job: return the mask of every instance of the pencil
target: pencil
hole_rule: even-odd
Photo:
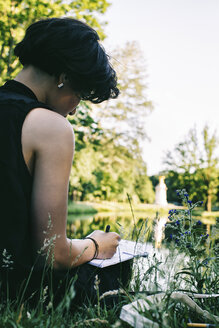
[[[213,324],[199,323],[189,323],[188,322],[187,327],[195,327],[199,328],[203,327],[210,328],[217,327]]]
[[[110,231],[110,225],[107,225],[105,231],[106,233]]]

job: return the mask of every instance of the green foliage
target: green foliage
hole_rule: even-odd
[[[75,153],[75,157],[70,179],[70,193],[76,190],[80,193],[80,200],[94,200],[95,198],[107,200],[127,201],[127,193],[131,193],[136,200],[149,203],[154,201],[154,192],[150,181],[147,176],[145,163],[139,158],[135,159],[125,146],[115,145],[113,140],[109,140],[102,135],[102,139],[100,144],[94,143],[85,143],[86,147]]]
[[[144,58],[142,53],[137,43],[135,42],[128,43],[122,48],[117,47],[111,54],[111,61],[117,73],[119,88],[121,92],[117,99],[110,100],[102,104],[96,114],[99,118],[105,130],[107,130],[107,135],[113,138],[115,142],[119,143],[126,146],[135,154],[139,146],[139,141],[145,140],[147,137],[145,126],[146,119],[153,109],[152,102],[148,99],[147,95],[146,72]]]
[[[114,295],[119,295],[118,304],[110,309],[101,304],[105,296],[100,294],[97,286],[97,305],[88,304],[76,309],[72,309],[75,295],[74,286],[74,279],[59,305],[55,308],[53,304],[53,294],[48,292],[47,288],[41,288],[40,295],[40,300],[36,306],[31,308],[28,303],[20,300],[19,296],[12,304],[9,300],[0,304],[0,327],[16,327],[20,328],[37,327],[59,328],[72,327],[116,327],[127,328],[128,324],[118,319],[122,306],[142,298],[146,300],[148,295],[159,294],[160,290],[165,294],[160,301],[147,300],[148,307],[139,311],[141,315],[158,323],[161,328],[187,327],[188,321],[217,324],[214,315],[219,315],[218,298],[213,297],[212,293],[218,293],[219,284],[218,275],[219,254],[217,244],[213,245],[211,240],[212,234],[207,238],[202,225],[192,220],[192,214],[197,204],[191,202],[189,196],[185,190],[178,190],[178,195],[188,208],[184,210],[170,210],[169,224],[175,226],[174,234],[182,238],[180,243],[176,243],[176,237],[159,251],[152,248],[147,243],[148,257],[135,259],[133,269],[133,278],[129,289],[114,291]],[[191,310],[178,299],[174,300],[169,297],[175,291],[190,292],[193,298],[195,292],[212,295],[207,299],[195,299],[196,303],[204,310],[210,312],[210,318]],[[133,235],[135,240],[145,243],[145,237],[150,226],[147,220],[134,221],[134,227],[129,220],[128,229],[129,236]],[[111,222],[109,217],[106,221],[101,220],[98,227],[96,221],[92,221],[92,228],[102,228]],[[83,226],[82,236],[89,229],[87,222],[78,221],[77,233]],[[186,231],[191,231],[191,235],[187,236]],[[187,247],[189,242],[192,247]],[[176,222],[180,219],[180,225]],[[189,249],[193,249],[192,253]]]
[[[145,137],[144,120],[152,108],[151,102],[147,100],[146,93],[145,77],[142,60],[142,55],[136,44],[127,44],[124,49],[118,49],[115,53],[115,64],[119,77],[119,84],[122,92],[120,99],[106,102],[99,111],[102,115],[97,115],[87,103],[81,102],[76,116],[69,118],[75,132],[75,157],[70,179],[70,186],[69,193],[72,198],[89,199],[95,197],[113,200],[125,200],[127,192],[134,195],[139,200],[143,202],[153,202],[154,194],[146,173],[146,167],[140,156],[139,139]],[[21,68],[18,60],[13,53],[14,46],[21,40],[27,27],[32,23],[42,18],[67,16],[83,20],[95,28],[103,40],[104,36],[103,29],[104,23],[101,18],[110,4],[107,0],[98,1],[94,0],[67,1],[57,0],[50,1],[44,0],[27,0],[23,1],[13,0],[0,1],[0,59],[1,82],[14,77]],[[105,125],[106,120],[111,121],[110,125]]]
[[[79,203],[71,202],[68,205],[68,214],[74,214],[78,215],[83,214],[93,214],[97,213],[97,210],[92,206],[83,203]]]
[[[69,121],[72,125],[74,130],[75,136],[75,151],[77,152],[87,147],[87,145],[92,145],[95,151],[97,148],[101,143],[101,138],[104,132],[101,126],[100,127],[100,123],[95,120],[92,115],[92,109],[89,105],[89,104],[83,101],[81,101],[79,106],[78,106],[76,115],[74,116],[69,116],[68,119]]]
[[[202,205],[203,201],[194,203],[189,198],[189,196],[185,189],[177,190],[177,194],[187,206],[187,210],[169,210],[169,222],[166,226],[169,241],[172,240],[176,248],[186,256],[191,259],[186,266],[176,273],[175,277],[180,276],[186,284],[188,291],[196,293],[217,293],[219,286],[219,280],[215,270],[217,265],[217,255],[214,247],[210,246],[209,236],[206,232],[201,221],[192,220],[192,213],[195,207]]]
[[[80,200],[93,200],[95,199],[124,201],[128,200],[126,194],[131,194],[136,201],[151,203],[154,201],[154,192],[150,181],[147,176],[147,169],[141,155],[141,150],[139,144],[140,140],[146,136],[146,132],[144,126],[145,118],[152,109],[152,103],[147,100],[146,93],[145,75],[142,60],[142,55],[138,47],[134,42],[126,45],[124,49],[119,49],[114,53],[113,60],[114,66],[118,74],[118,80],[121,93],[118,99],[114,99],[97,106],[82,103],[75,118],[69,120],[75,129],[76,141],[76,152],[70,182],[70,196],[76,191]]]
[[[183,210],[177,210],[177,209],[169,211],[169,217],[170,223],[167,224],[167,228],[171,229],[172,233],[169,235],[169,239],[174,240],[179,250],[192,257],[194,256],[198,257],[202,256],[204,249],[199,246],[204,246],[205,242],[208,238],[209,235],[205,233],[202,223],[199,219],[196,223],[196,221],[192,220],[192,213],[194,208],[198,206],[202,205],[203,202],[201,201],[194,204],[192,202],[189,198],[188,194],[185,189],[177,190],[177,195],[181,198],[183,202],[188,208],[187,210],[181,209]]]
[[[0,82],[2,83],[7,79],[13,78],[17,74],[21,67],[17,59],[13,53],[14,46],[21,40],[27,27],[32,23],[40,19],[54,17],[70,16],[71,17],[86,21],[90,25],[96,29],[102,39],[105,37],[102,26],[106,23],[100,21],[101,15],[105,13],[109,5],[107,0],[96,1],[94,0],[67,1],[57,0],[50,1],[46,0],[26,0],[22,1],[16,0],[0,0],[0,66],[1,78]]]
[[[202,146],[199,145],[196,129],[190,130],[187,137],[184,142],[182,142],[176,145],[173,152],[167,152],[165,161],[168,171],[166,182],[168,188],[167,195],[169,201],[176,201],[175,189],[179,188],[185,188],[189,193],[192,200],[197,202],[199,193],[199,197],[204,201],[205,207],[208,211],[211,211],[212,203],[216,201],[219,188],[219,160],[216,154],[218,147],[218,140],[215,132],[211,134],[208,126],[205,126],[202,132]]]
[[[218,293],[219,287],[218,268],[218,240],[214,240],[213,228],[209,237],[206,233],[205,228],[201,222],[192,218],[193,211],[196,207],[201,205],[202,202],[193,203],[189,198],[188,194],[184,188],[183,190],[177,190],[177,195],[187,207],[187,209],[175,209],[169,211],[169,221],[165,228],[168,229],[166,246],[161,251],[161,253],[154,250],[154,254],[149,254],[147,266],[145,260],[142,266],[137,268],[138,274],[134,282],[134,289],[140,292],[139,297],[147,302],[148,306],[139,308],[139,314],[159,324],[159,327],[167,328],[184,327],[190,322],[212,323],[218,326],[219,318],[214,316],[219,314],[219,302],[218,297],[201,298],[201,299],[193,298],[195,293],[211,295]],[[208,318],[205,311],[201,316],[200,312],[192,310],[181,301],[186,292],[202,309],[209,312]],[[152,290],[156,293],[164,292],[158,302],[154,299],[148,300],[147,296]],[[177,298],[171,298],[173,292],[177,292]]]
[[[136,193],[140,201],[144,203],[145,202],[150,204],[154,203],[155,198],[155,194],[153,188],[152,182],[151,181],[147,175],[147,171],[146,166],[145,167],[142,163],[142,167],[136,167],[137,171],[137,173],[134,186],[135,190],[135,194]]]

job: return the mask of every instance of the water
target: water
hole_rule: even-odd
[[[133,216],[128,212],[102,212],[104,213],[90,214],[78,215],[74,215],[70,214],[68,217],[67,231],[68,237],[73,238],[82,238],[89,234],[95,230],[101,230],[105,231],[106,226],[109,224],[111,227],[111,231],[114,231],[120,234],[121,238],[126,239],[135,240],[139,240],[142,242],[154,242],[156,248],[161,247],[164,234],[164,227],[167,220],[167,216],[157,217],[151,213],[148,215],[144,212],[138,212]],[[207,233],[210,234],[217,220],[214,218],[203,219],[199,217],[195,217],[194,219],[197,220],[201,219],[205,227]]]

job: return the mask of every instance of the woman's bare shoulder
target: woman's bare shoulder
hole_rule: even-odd
[[[73,131],[71,125],[66,118],[54,111],[43,108],[35,108],[29,113],[26,119],[28,122],[30,124],[38,126],[41,129],[48,129],[52,131],[58,129],[67,129]]]
[[[46,144],[55,142],[56,144],[60,142],[70,144],[74,142],[74,136],[73,129],[71,125],[66,118],[57,113],[47,109],[43,108],[35,108],[28,114],[24,122],[22,135],[23,134],[24,138],[26,135],[33,146],[41,144],[41,143]]]

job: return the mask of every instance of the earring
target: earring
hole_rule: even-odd
[[[59,89],[63,87],[64,85],[64,83],[60,83],[59,85],[58,83],[58,87]]]

